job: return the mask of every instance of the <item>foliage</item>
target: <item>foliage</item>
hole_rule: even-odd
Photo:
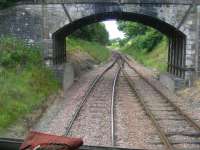
[[[144,50],[148,52],[152,51],[155,46],[162,40],[163,36],[155,30],[150,30],[143,35],[137,36],[132,40],[132,44],[136,46],[134,47],[138,50]]]
[[[13,5],[14,3],[15,5],[15,2],[19,1],[17,0],[0,0],[0,9],[2,9]]]
[[[12,68],[21,67],[25,67],[30,65],[34,65],[41,64],[42,60],[41,55],[40,57],[40,52],[39,48],[34,47],[34,48],[30,46],[26,46],[24,42],[16,39],[16,38],[7,37],[5,38],[0,38],[0,66]]]
[[[140,50],[144,50],[144,49],[149,52],[161,41],[163,36],[161,33],[154,29],[138,23],[130,22],[124,22],[120,21],[119,23],[118,21],[119,29],[125,33],[126,37],[122,42],[121,40],[121,45],[124,46],[130,39],[134,45],[136,49]]]
[[[121,40],[122,41],[118,41],[120,48],[120,50],[124,53],[128,54],[134,58],[134,59],[148,67],[156,68],[158,70],[162,72],[166,70],[167,64],[167,54],[168,42],[166,37],[161,34],[161,33],[154,29],[138,23],[131,22],[127,22],[119,21],[118,24],[118,28],[125,33],[126,38]]]
[[[113,48],[117,47],[121,47],[124,46],[125,42],[126,44],[128,40],[127,38],[122,39],[120,38],[116,38],[109,41],[109,46],[113,47]]]
[[[150,28],[146,26],[145,25],[134,22],[126,21],[118,21],[118,29],[124,32],[126,37],[129,38],[133,38],[139,35],[141,35],[145,34],[145,32]]]
[[[97,42],[104,45],[108,44],[109,40],[109,35],[106,29],[104,24],[102,23],[94,23],[96,24],[92,24],[81,28],[74,32],[71,36],[72,37],[78,38],[89,41],[93,42]]]
[[[136,60],[140,63],[148,67],[154,68],[161,72],[162,72],[166,71],[167,67],[167,56],[168,42],[166,37],[161,40],[161,42],[150,52],[148,52],[144,50],[136,50],[135,45],[136,44],[129,43],[129,45],[122,48],[121,50],[122,52],[127,54],[134,58]]]
[[[71,53],[76,53],[77,51],[81,51],[86,52],[91,56],[97,61],[100,62],[105,61],[109,58],[110,54],[110,53],[109,49],[108,49],[100,44],[96,42],[91,42],[80,39],[74,38],[67,38],[66,43],[67,41],[67,51]]]
[[[8,37],[6,38],[0,38],[1,43],[0,44],[0,86],[1,84],[0,93],[0,98],[1,96],[0,103],[0,130],[2,130],[9,126],[9,125],[14,123],[17,119],[22,117],[28,113],[30,113],[39,106],[46,100],[48,96],[58,90],[58,83],[55,78],[52,72],[42,64],[41,57],[40,52],[39,54],[39,49],[33,46],[26,46],[24,42],[20,41],[15,38]]]

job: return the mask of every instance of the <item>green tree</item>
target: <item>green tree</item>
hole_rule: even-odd
[[[146,50],[144,51],[148,52],[152,51],[154,47],[158,45],[158,43],[162,40],[163,36],[162,34],[161,34],[157,31],[153,29],[149,29],[151,30],[148,30],[145,34],[137,36],[133,39],[132,44],[132,46],[133,44],[135,48],[139,50]]]
[[[145,25],[134,22],[126,21],[118,21],[118,29],[124,32],[126,37],[129,38],[136,37],[136,36],[145,34],[145,32],[150,28],[146,26]]]
[[[108,44],[109,40],[109,35],[106,29],[104,24],[102,23],[96,23],[94,24],[90,24],[92,25],[85,26],[75,31],[71,36],[72,37],[74,37],[89,41],[94,41],[104,45]]]
[[[131,41],[132,45],[138,50],[144,50],[148,52],[152,51],[155,46],[162,40],[163,36],[160,32],[155,29],[152,28],[139,23],[127,21],[119,21],[118,24],[118,29],[125,33],[126,37],[122,42],[124,44],[121,44],[122,46],[126,44],[127,42]]]

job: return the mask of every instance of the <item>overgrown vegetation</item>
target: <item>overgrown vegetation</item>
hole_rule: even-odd
[[[98,62],[102,62],[107,60],[109,58],[110,54],[109,48],[108,50],[105,46],[104,46],[98,43],[93,41],[94,42],[86,41],[81,39],[75,38],[69,37],[71,38],[67,38],[66,43],[67,41],[67,52],[70,53],[75,53],[80,51],[88,53],[88,54]]]
[[[102,62],[107,60],[109,58],[110,54],[110,52],[108,48],[106,48],[106,46],[109,42],[109,35],[103,23],[96,23],[86,26],[83,27],[77,30],[68,37],[66,41],[67,43],[67,52],[70,53],[74,53],[85,52],[88,54],[98,62]]]
[[[45,101],[49,95],[53,93],[58,90],[58,83],[55,79],[51,71],[43,65],[42,58],[40,54],[40,49],[34,46],[28,46],[22,41],[17,40],[16,38],[7,37],[5,38],[0,38],[0,86],[1,84],[0,93],[0,131],[16,121],[19,118],[23,117],[25,114],[30,113]]]
[[[154,68],[160,72],[165,72],[167,68],[167,54],[168,42],[166,38],[163,38],[161,42],[150,52],[143,51],[137,50],[135,50],[135,46],[131,44],[129,46],[122,48],[122,52],[127,54],[131,56],[137,61],[147,67]]]
[[[138,23],[130,22],[124,22],[120,21],[119,23],[118,21],[119,26],[119,30],[123,31],[124,32],[126,37],[123,39],[117,39],[113,41],[112,45],[120,47],[120,50],[124,53],[126,53],[133,57],[133,58],[146,66],[154,68],[158,69],[157,70],[162,72],[166,70],[167,65],[167,48],[168,42],[166,37],[156,30],[154,29]]]
[[[119,26],[119,30],[123,31],[125,34],[126,38],[122,40],[121,46],[125,45],[127,42],[131,42],[132,45],[134,45],[136,50],[140,50],[144,51],[149,52],[162,40],[163,36],[161,33],[154,29],[141,24],[132,22],[127,22],[122,21],[118,22]]]
[[[96,23],[86,26],[83,27],[79,29],[72,34],[71,35],[70,37],[76,38],[80,38],[80,39],[88,41],[93,42],[99,43],[103,45],[107,45],[109,41],[109,35],[106,29],[104,24],[102,23]]]

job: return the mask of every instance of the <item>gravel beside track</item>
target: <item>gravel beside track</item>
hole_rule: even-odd
[[[139,72],[151,82],[158,89],[163,93],[174,103],[185,113],[189,116],[197,123],[200,125],[200,87],[199,89],[196,87],[189,88],[182,91],[178,92],[178,96],[177,94],[172,92],[163,85],[157,80],[155,80],[154,73],[149,69],[138,63],[129,57],[129,59],[132,61],[129,61],[131,65],[135,67],[135,69]]]
[[[129,69],[126,69],[129,75],[130,75],[136,89],[139,94],[143,99],[147,106],[154,116],[156,120],[156,121],[166,135],[170,142],[173,146],[173,148],[180,149],[200,149],[200,141],[198,137],[194,137],[193,134],[197,133],[198,131],[193,128],[190,123],[187,122],[184,117],[177,112],[171,105],[170,103],[169,103],[156,91],[145,81],[134,71]],[[182,135],[186,133],[189,135]]]
[[[84,73],[67,91],[63,91],[63,94],[62,94],[60,99],[54,102],[51,107],[50,106],[46,112],[45,112],[43,116],[37,123],[33,128],[33,130],[34,130],[47,133],[59,135],[64,135],[66,130],[66,127],[73,114],[74,110],[75,112],[76,107],[80,102],[83,96],[91,83],[96,77],[99,74],[111,63],[108,63],[108,64],[100,66],[100,67],[92,71]]]

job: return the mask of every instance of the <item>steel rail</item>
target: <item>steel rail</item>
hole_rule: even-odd
[[[162,143],[165,145],[168,150],[173,150],[173,147],[165,133],[162,129],[157,122],[155,117],[151,111],[145,103],[144,99],[143,98],[139,93],[135,87],[133,82],[131,80],[129,76],[126,71],[123,70],[123,74],[125,77],[125,78],[127,81],[130,87],[135,93],[135,94],[137,97],[139,101],[143,107],[146,113],[149,117],[151,121],[156,128]]]
[[[88,97],[94,88],[95,86],[107,71],[109,70],[114,66],[118,59],[115,59],[112,63],[112,64],[107,67],[100,75],[97,75],[95,79],[94,79],[85,93],[85,94],[82,99],[82,100],[78,106],[77,107],[73,116],[72,117],[72,118],[69,123],[69,124],[66,128],[66,130],[65,135],[69,135],[69,133],[71,129],[74,122],[78,116],[83,106],[86,102]]]
[[[177,112],[184,117],[184,118],[194,129],[200,133],[200,126],[194,121],[186,114],[175,104],[163,93],[154,85],[136,69],[131,65],[130,64],[126,59],[127,58],[122,57],[130,68],[134,70],[143,80],[147,83],[158,93],[159,93],[159,95],[165,99],[167,103],[168,102],[172,107],[174,107]]]
[[[122,58],[128,66],[130,68],[136,72],[141,78],[157,92],[161,97],[175,109],[177,113],[183,117],[194,129],[200,133],[200,126],[194,121],[186,114],[175,104],[161,91],[154,85],[143,75],[129,63],[126,57],[122,56]],[[174,149],[170,143],[169,138],[168,140],[167,136],[156,121],[156,120],[153,114],[150,109],[146,106],[148,113],[147,113],[150,117],[153,122],[155,122],[154,124],[159,132],[159,137],[160,135],[161,139],[166,146],[169,147],[168,150],[171,147],[172,150]],[[136,94],[138,94],[138,97],[142,98],[142,97],[137,91]],[[143,100],[142,106],[146,105],[144,101]],[[132,82],[132,87],[134,88],[133,84]],[[130,82],[130,78],[129,81]],[[130,85],[130,83],[128,84]]]
[[[121,73],[121,67],[119,63],[119,68],[115,75],[112,88],[112,92],[111,103],[111,138],[112,146],[115,146],[115,137],[114,139],[115,133],[114,118],[114,108],[115,104],[116,92],[117,80],[118,82],[120,71]]]

